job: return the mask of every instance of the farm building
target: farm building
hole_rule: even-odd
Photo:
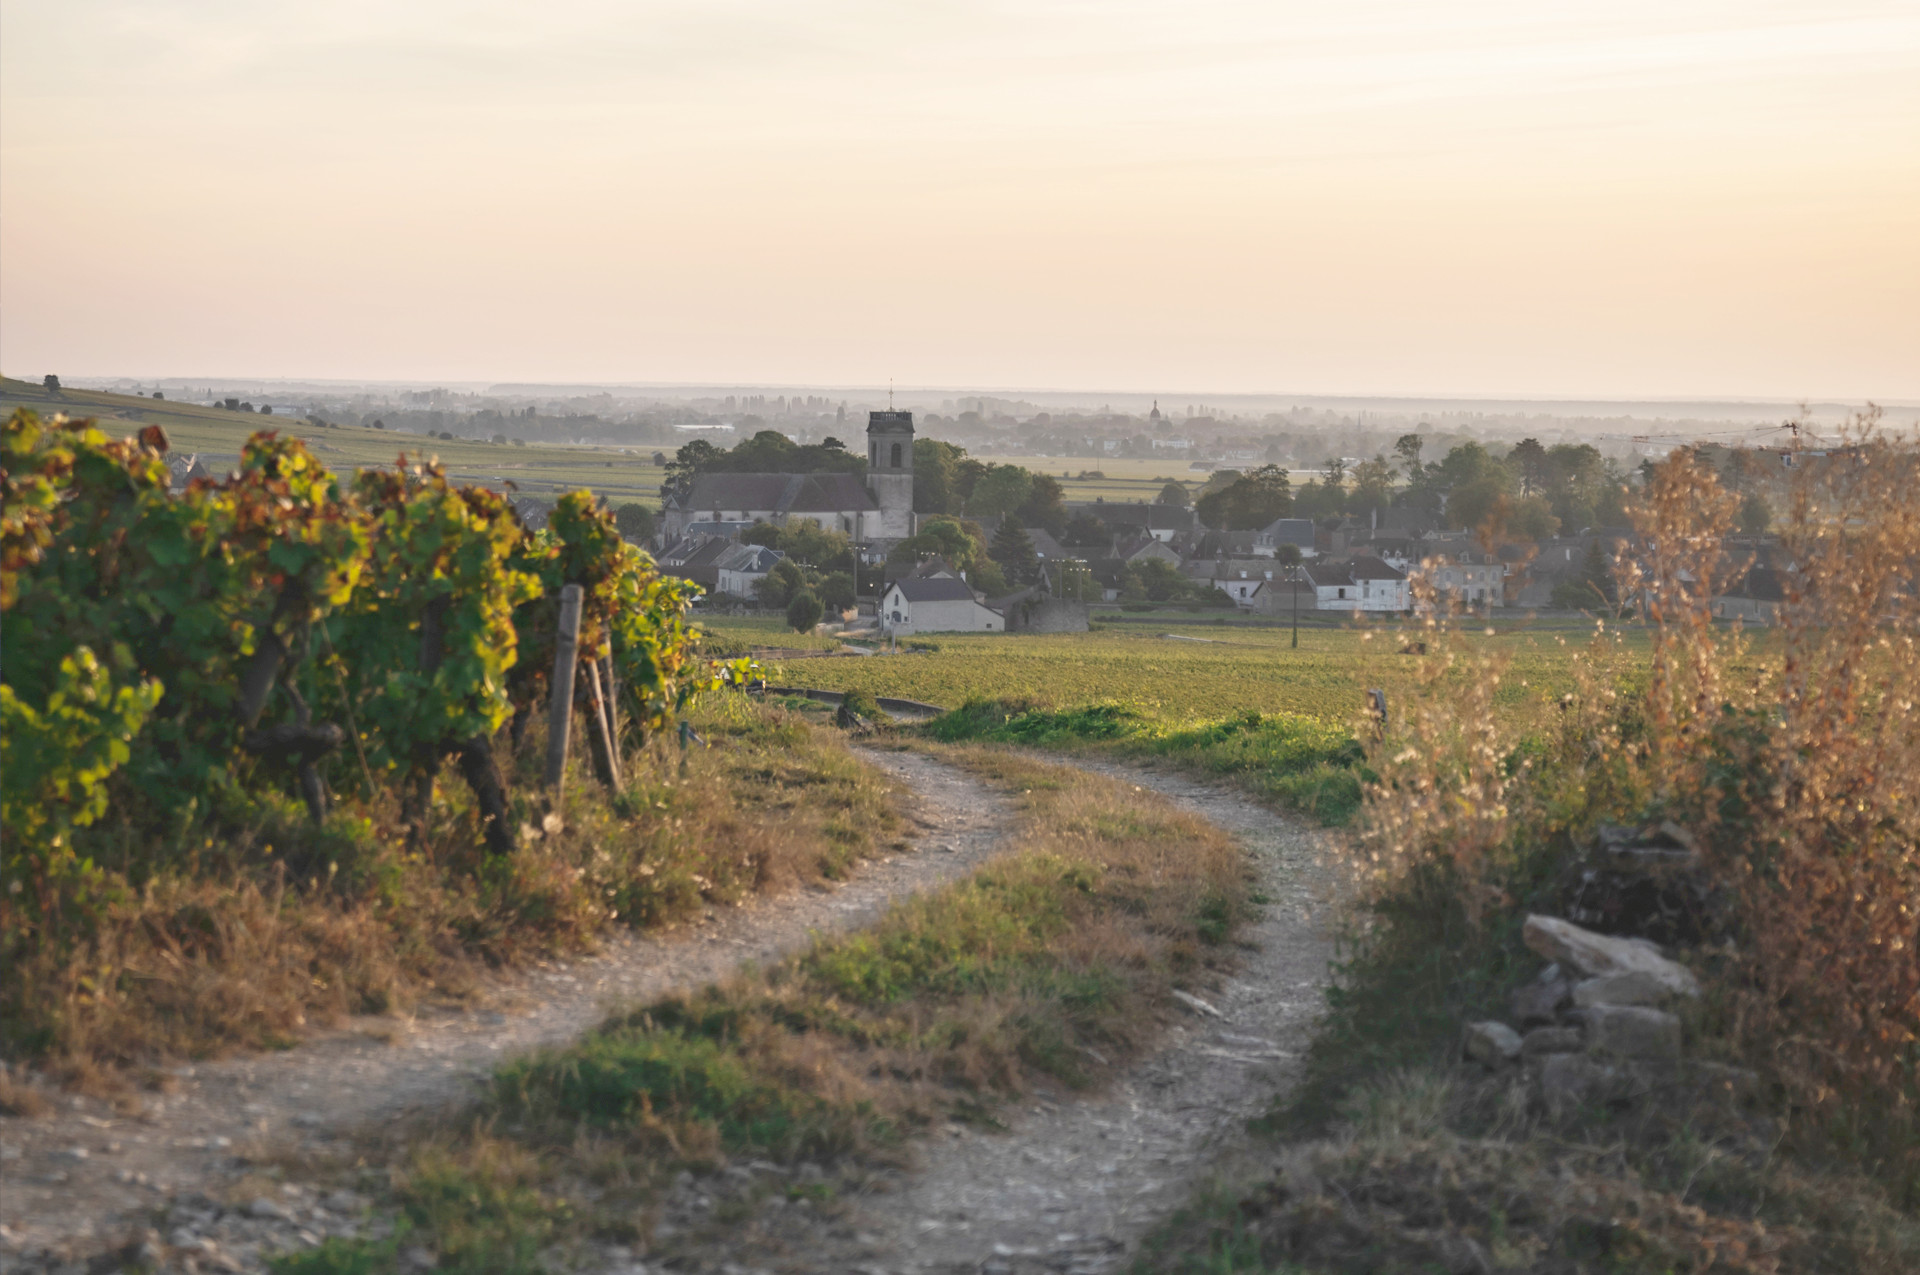
[[[1311,563],[1302,570],[1315,589],[1318,609],[1328,611],[1394,612],[1407,610],[1410,604],[1407,575],[1375,557],[1359,556],[1348,561]]]
[[[894,581],[884,591],[881,604],[881,624],[884,632],[898,636],[938,632],[1005,632],[1005,616],[980,602],[966,580],[945,575]]]

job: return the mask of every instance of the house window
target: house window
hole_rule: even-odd
[[[902,465],[902,444],[896,443],[891,446],[891,468],[899,469]]]
[[[1337,589],[1337,599],[1342,600],[1346,599],[1347,594],[1345,587],[1342,587]]]

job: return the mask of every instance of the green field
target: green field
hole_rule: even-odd
[[[1153,502],[1169,479],[1181,482],[1196,494],[1210,476],[1206,472],[1190,470],[1187,459],[1133,459],[1066,457],[998,456],[983,454],[975,458],[988,463],[1016,465],[1059,480],[1068,502],[1089,502],[1099,499],[1112,503]],[[1101,473],[1101,478],[1082,478],[1081,473]]]
[[[521,492],[543,498],[586,486],[617,505],[637,500],[656,510],[663,469],[650,463],[654,450],[672,450],[669,445],[635,447],[633,456],[616,447],[533,444],[521,447],[468,440],[437,440],[420,435],[350,426],[324,427],[293,417],[268,417],[193,404],[74,389],[50,392],[30,382],[0,377],[0,415],[23,406],[49,418],[58,413],[96,417],[109,433],[129,433],[151,423],[165,427],[174,451],[237,455],[249,433],[269,429],[303,438],[329,467],[341,471],[392,464],[400,452],[438,456],[454,480],[500,488],[502,479],[513,482]]]
[[[1400,643],[1384,634],[1370,639],[1357,630],[1302,629],[1296,651],[1286,629],[1232,629],[1170,622],[1133,631],[1112,629],[1065,635],[932,635],[924,639],[939,650],[867,658],[797,663],[783,679],[826,689],[856,689],[955,707],[971,698],[1024,699],[1060,707],[1113,702],[1165,723],[1206,722],[1246,712],[1290,712],[1343,724],[1363,709],[1366,688],[1386,689],[1390,704],[1412,688],[1417,660],[1397,653]],[[1463,639],[1470,649],[1491,648],[1512,660],[1497,699],[1503,710],[1528,718],[1571,687],[1570,655],[1584,643],[1583,636],[1507,628],[1490,637],[1477,632]],[[735,622],[720,621],[706,625],[725,635]],[[1644,651],[1644,638],[1630,631],[1630,648]],[[753,641],[769,641],[756,629]]]

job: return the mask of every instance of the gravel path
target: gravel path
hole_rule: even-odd
[[[1073,765],[1158,791],[1237,836],[1248,851],[1267,905],[1263,918],[1243,931],[1245,962],[1223,986],[1205,997],[1208,1009],[1193,1009],[1162,1046],[1104,1095],[1037,1102],[1005,1134],[978,1133],[954,1127],[924,1154],[925,1168],[860,1203],[855,1223],[870,1242],[862,1268],[875,1272],[1106,1272],[1128,1262],[1140,1239],[1246,1143],[1244,1125],[1293,1079],[1318,1015],[1332,950],[1322,835],[1300,820],[1274,813],[1231,791],[1183,777],[1078,759]]]
[[[866,756],[911,794],[909,839],[917,852],[881,857],[842,886],[826,885],[711,913],[702,923],[672,933],[613,936],[594,957],[534,966],[500,982],[484,1009],[424,1013],[407,1023],[374,1018],[316,1037],[291,1051],[174,1068],[175,1090],[136,1103],[58,1096],[53,1114],[29,1119],[0,1117],[0,1270],[54,1269],[62,1257],[94,1254],[136,1235],[161,1205],[208,1196],[208,1206],[225,1195],[248,1162],[279,1153],[323,1149],[336,1135],[458,1102],[504,1057],[542,1045],[566,1042],[598,1023],[612,1007],[722,978],[747,959],[761,962],[804,948],[814,931],[844,930],[874,921],[894,901],[963,874],[1002,845],[1012,817],[1005,799],[966,773],[913,753],[870,753]],[[249,1249],[273,1235],[249,1238],[241,1221],[222,1256],[251,1266]],[[317,1200],[282,1212],[302,1211],[309,1233],[325,1234],[325,1208],[314,1214]],[[291,1220],[263,1207],[253,1231],[284,1230]]]

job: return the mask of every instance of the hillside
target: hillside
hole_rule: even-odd
[[[438,455],[455,481],[502,489],[509,480],[522,492],[546,499],[577,487],[589,487],[616,506],[636,500],[658,508],[658,489],[665,471],[651,463],[651,448],[642,456],[609,446],[503,445],[468,438],[448,440],[350,425],[327,425],[290,417],[268,417],[196,404],[69,388],[52,391],[27,381],[0,376],[0,415],[24,407],[47,417],[57,414],[98,417],[109,433],[127,433],[152,423],[164,427],[174,450],[236,457],[248,435],[265,428],[300,437],[336,471],[392,464],[398,452]]]

